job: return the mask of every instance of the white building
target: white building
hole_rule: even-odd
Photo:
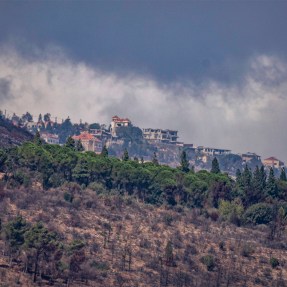
[[[166,129],[162,129],[146,128],[142,128],[144,140],[145,139],[151,142],[160,143],[165,143],[176,144],[177,142],[178,137],[177,135],[178,131]]]
[[[41,137],[46,143],[51,144],[59,144],[59,136],[54,134],[47,133],[43,133],[42,132]]]

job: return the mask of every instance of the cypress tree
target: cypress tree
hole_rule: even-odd
[[[129,159],[129,155],[127,149],[126,150],[125,148],[124,153],[122,157],[123,162],[124,161],[128,161]]]
[[[269,173],[268,179],[266,185],[265,192],[268,197],[277,198],[278,196],[278,189],[274,172],[273,168],[271,166]]]
[[[42,143],[43,143],[41,138],[40,135],[39,131],[38,130],[34,136],[33,141],[36,145],[42,145]]]
[[[76,144],[76,151],[80,151],[78,152],[84,151],[84,148],[82,144],[81,140],[78,140]]]
[[[69,136],[65,144],[65,147],[67,147],[75,150],[76,146],[76,143],[74,139],[70,136],[70,138]]]
[[[181,162],[180,169],[184,172],[186,173],[189,172],[190,168],[189,170],[189,162],[187,158],[187,155],[185,151],[182,151],[181,156],[180,155]]]
[[[108,157],[108,150],[106,146],[107,145],[104,145],[101,152],[101,156],[106,157]]]
[[[215,157],[212,162],[211,174],[212,173],[216,174],[220,173],[220,169],[218,161],[216,157]]]
[[[284,167],[282,168],[281,169],[280,180],[285,181],[287,181],[286,172]]]
[[[160,165],[159,164],[157,157],[156,152],[154,152],[152,160],[152,163],[156,165]]]
[[[264,190],[264,183],[263,183],[261,174],[260,170],[258,166],[256,166],[256,168],[253,174],[252,185],[253,192],[251,200],[252,202],[250,203],[255,203],[258,201],[259,201],[263,194]]]

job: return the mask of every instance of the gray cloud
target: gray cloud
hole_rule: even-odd
[[[0,78],[0,104],[3,104],[12,96],[10,90],[11,92],[11,87],[10,89],[11,84],[11,80],[8,78]]]
[[[137,125],[141,127],[155,127],[175,129],[179,130],[180,140],[192,143],[232,149],[236,152],[254,151],[264,156],[274,155],[286,161],[287,157],[287,151],[285,147],[287,136],[285,132],[287,103],[286,99],[287,85],[287,80],[286,76],[287,64],[281,59],[272,55],[256,55],[246,63],[247,67],[243,81],[238,84],[225,85],[220,82],[210,79],[198,87],[194,82],[186,80],[163,84],[158,82],[151,77],[134,74],[119,74],[111,72],[102,71],[82,62],[76,62],[66,57],[61,49],[49,49],[38,56],[29,59],[10,48],[0,50],[0,78],[5,80],[9,76],[13,78],[13,84],[1,84],[9,86],[9,97],[5,98],[5,108],[20,113],[30,111],[36,115],[40,113],[50,112],[54,115],[64,117],[70,116],[73,121],[83,120],[93,122],[108,123],[113,115],[129,117]]]

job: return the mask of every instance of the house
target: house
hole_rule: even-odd
[[[41,133],[41,137],[46,143],[51,144],[59,144],[59,136],[54,134],[46,133]]]
[[[117,116],[113,116],[112,119],[110,130],[112,137],[116,137],[117,136],[116,131],[117,128],[120,127],[128,127],[132,125],[130,120],[127,118],[120,118]]]
[[[197,151],[202,153],[206,155],[216,156],[217,155],[227,155],[231,154],[231,150],[224,149],[212,148],[208,147],[198,146],[197,149]]]
[[[144,140],[145,139],[150,142],[157,143],[165,143],[176,144],[177,142],[178,137],[177,135],[178,131],[174,130],[164,129],[144,128],[143,129],[142,128]]]
[[[263,165],[268,167],[279,168],[280,168],[284,166],[284,163],[278,159],[274,157],[270,157],[263,160]]]
[[[253,160],[260,161],[261,161],[261,157],[255,153],[248,152],[240,155],[242,159],[243,162],[246,163],[247,163]]]
[[[87,132],[82,132],[80,135],[71,137],[76,141],[78,141],[80,140],[82,144],[85,151],[92,151],[98,154],[101,153],[102,149],[102,141],[98,139],[93,135]]]

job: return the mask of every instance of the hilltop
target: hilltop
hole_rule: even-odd
[[[105,153],[79,152],[73,140],[64,146],[43,144],[36,136],[33,141],[11,150],[0,150],[0,218],[1,238],[0,269],[2,282],[11,286],[42,286],[46,285],[63,286],[117,286],[121,287],[150,286],[287,286],[286,266],[287,258],[286,234],[287,216],[287,182],[286,173],[282,172],[280,179],[276,179],[271,168],[268,177],[263,167],[252,172],[247,166],[234,180],[220,171],[219,163],[213,160],[211,172],[203,171],[195,172],[183,164],[178,168],[160,165],[157,161],[145,163],[129,158],[128,152],[121,161]]]
[[[9,121],[5,119],[0,116],[0,147],[8,147],[17,146],[21,145],[24,141],[32,140],[33,137],[32,134],[25,130],[14,125]]]

